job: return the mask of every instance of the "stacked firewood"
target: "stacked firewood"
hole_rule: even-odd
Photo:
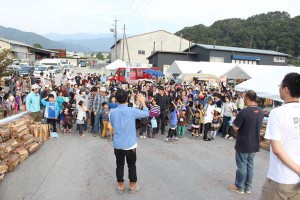
[[[264,137],[265,135],[267,124],[266,122],[263,122],[260,132],[260,147],[267,150],[270,150],[270,141],[265,139]]]
[[[17,165],[21,163],[30,155],[37,151],[44,141],[48,140],[50,134],[49,125],[45,124],[35,123],[31,116],[25,116],[5,124],[1,124],[0,129],[0,181],[3,180],[5,173],[12,171]]]

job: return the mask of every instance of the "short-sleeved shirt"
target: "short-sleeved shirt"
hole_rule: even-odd
[[[234,122],[234,125],[239,128],[235,147],[236,151],[242,153],[251,153],[258,152],[259,150],[259,143],[260,131],[262,124],[264,116],[264,114],[261,108],[254,106],[250,106],[240,111],[237,116]]]
[[[267,139],[276,141],[280,141],[283,149],[291,159],[299,165],[300,165],[300,103],[288,103],[271,111],[268,122],[265,137]],[[270,153],[270,159],[269,168],[268,172],[267,177],[279,183],[284,184],[295,184],[300,183],[300,178],[298,174],[292,170],[279,159],[273,152],[271,146]]]

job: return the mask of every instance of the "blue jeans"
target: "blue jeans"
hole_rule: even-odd
[[[238,189],[242,191],[246,190],[247,191],[251,191],[252,189],[252,180],[254,172],[254,158],[256,153],[241,153],[236,151],[236,166],[237,164],[236,177],[235,184]]]
[[[100,115],[101,114],[97,113],[94,118],[94,121],[93,134],[98,134],[102,133],[103,128],[103,124],[101,118],[100,120]],[[99,133],[99,129],[100,127],[100,131]]]

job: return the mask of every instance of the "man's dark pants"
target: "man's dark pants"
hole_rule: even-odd
[[[167,112],[168,111],[165,110],[161,111],[161,112],[158,118],[157,119],[158,131],[159,129],[160,127],[161,129],[161,133],[164,134],[165,132],[166,116]]]
[[[128,166],[128,170],[129,178],[130,182],[137,182],[136,165],[136,149],[126,150],[118,149],[114,149],[114,151],[116,159],[116,166],[117,164],[116,173],[117,181],[120,182],[124,182],[123,175],[124,177],[124,173],[125,157]]]

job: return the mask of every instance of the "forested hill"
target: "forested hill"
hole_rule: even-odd
[[[221,20],[215,22],[210,26],[206,26],[201,24],[191,27],[187,27],[175,33],[178,37],[182,34],[183,37],[195,43],[214,44],[219,45],[252,48],[271,50],[276,50],[296,56],[300,55],[300,16],[298,16],[291,18],[289,13],[276,11],[277,12],[271,12],[264,14],[255,15],[245,20],[237,18]]]

